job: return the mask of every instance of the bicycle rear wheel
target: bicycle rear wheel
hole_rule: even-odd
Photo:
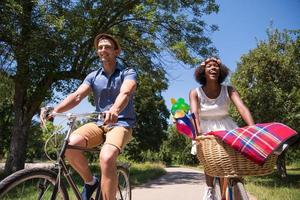
[[[16,172],[7,177],[0,182],[0,200],[17,199],[35,200],[38,199],[50,199],[53,191],[56,180],[57,175],[54,171],[46,169],[40,168],[34,168],[30,169],[24,169]],[[68,194],[66,189],[62,182],[60,184],[56,199],[68,200]]]
[[[131,200],[131,186],[129,177],[129,173],[128,169],[122,166],[118,166],[117,169],[118,183],[118,187],[117,194],[116,196],[117,200]]]

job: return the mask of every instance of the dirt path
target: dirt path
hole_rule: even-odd
[[[201,200],[204,194],[205,182],[205,177],[203,172],[196,170],[185,168],[166,168],[167,174],[166,174],[158,179],[149,182],[140,186],[133,188],[132,193],[132,200]],[[250,200],[256,200],[256,198],[250,196]]]
[[[166,174],[158,179],[151,181],[150,182],[137,187],[132,190],[132,200],[192,200],[201,199],[203,192],[205,181],[204,174],[200,172],[192,169],[184,168],[166,168],[167,174]],[[196,197],[199,196],[199,198]]]

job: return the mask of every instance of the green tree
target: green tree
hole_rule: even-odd
[[[135,108],[137,115],[137,124],[134,130],[134,138],[135,142],[130,143],[127,148],[127,152],[126,153],[129,158],[140,161],[142,159],[141,154],[142,152],[147,150],[154,151],[159,151],[160,146],[165,138],[166,140],[166,135],[165,131],[168,126],[167,121],[170,113],[168,111],[163,98],[160,92],[167,88],[167,84],[164,71],[160,69],[147,73],[145,73],[139,76],[138,88],[135,100]]]
[[[300,61],[300,30],[294,31],[281,31],[269,29],[267,33],[268,37],[267,41],[263,41],[259,42],[256,48],[252,50],[247,54],[242,56],[235,73],[232,77],[232,82],[239,92],[247,105],[253,114],[256,123],[271,122],[277,121],[285,124],[293,128],[298,132],[300,131],[299,123],[300,119]],[[298,148],[296,148],[291,151],[294,157],[300,158]],[[235,116],[241,123],[241,120],[236,111]]]
[[[163,145],[161,146],[159,155],[160,159],[168,165],[175,164],[193,165],[197,163],[198,163],[196,156],[195,156],[190,153],[191,151],[192,143],[191,139],[185,136],[178,133],[175,126],[173,125],[169,125],[167,133],[168,133],[167,138],[163,143]]]
[[[37,113],[41,104],[55,98],[52,96],[56,93],[67,93],[79,84],[79,80],[83,78],[87,73],[99,66],[99,62],[93,48],[93,39],[100,31],[112,34],[119,38],[123,49],[120,59],[126,65],[136,68],[139,74],[149,73],[158,69],[164,69],[164,56],[172,56],[180,62],[187,64],[195,64],[197,61],[196,57],[200,58],[209,54],[216,49],[211,47],[211,41],[208,36],[210,32],[216,30],[217,26],[208,26],[202,19],[203,15],[218,11],[218,7],[214,0],[198,1],[161,1],[149,0],[145,1],[127,0],[102,1],[90,0],[69,1],[65,0],[41,1],[22,0],[24,1],[2,0],[0,4],[0,53],[1,71],[13,79],[15,89],[13,108],[14,118],[9,153],[6,161],[5,172],[10,173],[24,167],[26,145],[33,116]]]

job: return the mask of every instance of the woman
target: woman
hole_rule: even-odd
[[[232,101],[239,113],[247,125],[253,125],[254,122],[250,112],[241,99],[237,91],[232,86],[221,85],[228,75],[228,69],[225,65],[221,63],[221,60],[213,57],[211,57],[202,62],[200,66],[195,69],[195,79],[201,86],[191,90],[189,96],[191,111],[195,114],[196,126],[199,135],[201,134],[205,134],[211,131],[237,129],[237,124],[231,119],[228,113],[229,106]],[[204,200],[213,199],[213,192],[212,188],[213,184],[213,177],[206,175],[206,182],[207,186]],[[193,145],[192,154],[196,154],[196,150],[195,145]]]

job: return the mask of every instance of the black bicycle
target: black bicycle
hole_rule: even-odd
[[[74,114],[70,113],[66,114],[60,113],[55,114],[55,116],[63,117],[67,119],[67,129],[64,134],[53,133],[45,144],[45,152],[50,159],[53,154],[53,150],[51,155],[47,154],[46,148],[52,149],[57,147],[55,164],[51,168],[41,167],[24,169],[16,172],[7,177],[0,182],[0,199],[4,200],[9,199],[24,199],[29,200],[52,199],[50,200],[59,199],[69,200],[69,190],[72,190],[75,195],[76,199],[80,200],[81,197],[78,186],[76,185],[71,173],[71,169],[67,164],[64,158],[65,152],[67,148],[70,148],[82,150],[89,152],[99,152],[101,148],[85,148],[68,145],[69,138],[75,127],[75,125],[79,118],[83,118],[102,119],[104,114],[97,112],[91,112],[93,113]],[[129,176],[129,164],[123,164],[117,163],[118,186],[116,198],[118,200],[131,200],[131,188]],[[100,185],[92,198],[96,200],[102,199],[101,190]],[[70,189],[67,190],[66,185],[70,185]]]

